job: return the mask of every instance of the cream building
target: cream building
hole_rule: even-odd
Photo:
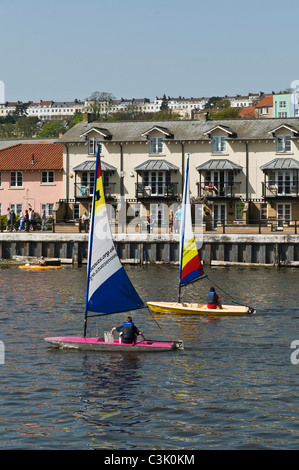
[[[59,212],[64,212],[71,218],[78,218],[86,209],[90,210],[93,190],[96,150],[99,145],[104,179],[106,199],[116,210],[116,218],[119,213],[121,203],[125,208],[127,216],[151,216],[160,225],[167,224],[169,208],[176,209],[181,204],[187,154],[190,154],[190,170],[191,196],[197,203],[196,208],[202,212],[207,229],[215,229],[219,223],[233,224],[256,223],[260,220],[275,222],[275,226],[281,228],[299,218],[298,187],[299,155],[299,119],[288,119],[201,121],[119,122],[100,123],[82,122],[71,129],[58,140],[64,144],[64,193]]]

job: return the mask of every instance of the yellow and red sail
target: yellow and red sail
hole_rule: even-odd
[[[180,232],[181,236],[180,241],[180,285],[185,285],[198,279],[205,274],[204,272],[196,245],[195,238],[193,231],[192,225],[189,182],[189,154],[187,159],[185,185],[184,189],[181,222],[181,228]]]

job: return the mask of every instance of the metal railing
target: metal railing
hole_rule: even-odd
[[[298,198],[299,196],[299,191],[298,184],[293,184],[284,182],[280,183],[272,184],[262,182],[262,197],[266,199],[269,198],[281,198],[285,197],[294,198]]]
[[[168,199],[175,199],[179,197],[178,190],[178,183],[161,183],[157,182],[157,183],[151,185],[142,183],[135,183],[135,193],[137,199],[163,198]]]
[[[207,198],[240,198],[240,188],[241,182],[224,182],[216,185],[210,184],[212,185],[207,185],[203,184],[199,186],[199,196]]]

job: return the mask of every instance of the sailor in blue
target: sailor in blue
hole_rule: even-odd
[[[145,341],[145,338],[141,331],[135,326],[130,316],[127,316],[122,326],[112,328],[111,333],[112,334],[116,331],[120,333],[120,338],[121,342],[128,344],[136,344],[138,334],[139,335],[141,335]]]

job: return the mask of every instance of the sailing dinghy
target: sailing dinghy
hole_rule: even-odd
[[[132,284],[121,263],[115,248],[109,223],[104,194],[100,159],[97,151],[95,187],[93,198],[91,225],[89,239],[86,298],[85,305],[84,330],[83,336],[48,337],[44,339],[53,346],[57,346],[61,348],[67,348],[85,350],[116,351],[129,351],[133,352],[140,351],[149,352],[170,351],[183,348],[183,342],[168,340],[164,341],[148,340],[137,341],[133,344],[126,344],[116,340],[108,334],[104,334],[104,337],[87,337],[87,318],[92,317],[130,311],[146,307]]]
[[[150,301],[146,303],[154,313],[165,313],[205,315],[210,316],[241,315],[255,312],[253,308],[242,305],[222,305],[222,308],[208,309],[206,303],[194,303],[182,302],[181,287],[185,286],[195,281],[208,277],[204,272],[197,248],[192,226],[189,183],[189,153],[187,157],[186,173],[183,197],[182,212],[180,232],[180,258],[179,281],[179,293],[177,302],[156,302]]]

